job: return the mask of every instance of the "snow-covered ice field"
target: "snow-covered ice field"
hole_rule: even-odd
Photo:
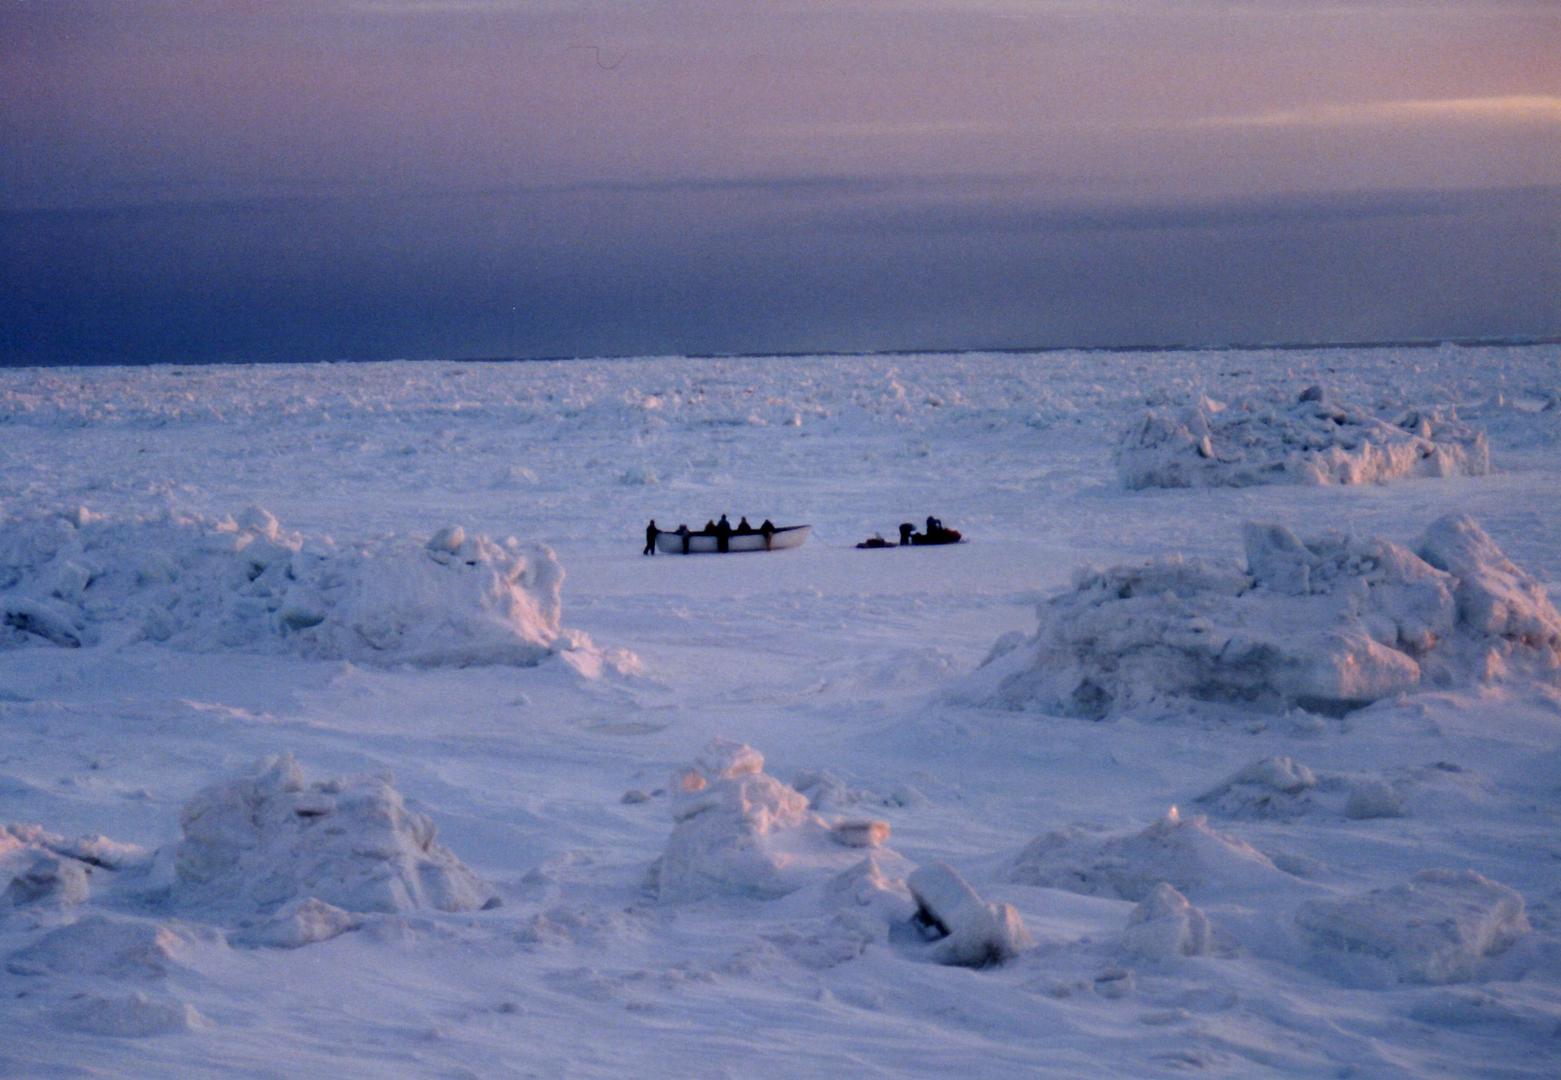
[[[8,370],[0,379],[0,1075],[665,1076],[1536,1076],[1561,1072],[1561,699],[1544,595],[1561,596],[1561,346],[1465,348],[1399,349]],[[1293,403],[1314,384],[1361,416],[1412,431],[1420,414],[1484,434],[1491,471],[1362,483],[1127,488],[1116,455],[1147,408],[1274,400],[1299,440],[1329,425]],[[1160,662],[1101,660],[1062,600],[1080,571],[1173,556],[1216,561],[1252,604],[1157,592],[1153,614],[1176,632],[1255,635],[1235,677],[1232,646],[1179,652],[1175,679]],[[815,526],[806,546],[768,555],[642,558],[644,522],[699,525],[719,513]],[[1075,710],[1028,691],[985,694],[981,664],[1003,637],[1037,686],[1054,676],[1047,641],[1111,668],[1114,692]],[[1481,611],[1424,539],[1449,514],[1468,515],[1511,562]],[[1247,522],[1281,524],[1306,541],[1336,529],[1327,595],[1276,586],[1277,530],[1245,580]],[[958,547],[857,551],[854,542],[932,513],[967,536]],[[1356,637],[1325,674],[1342,688],[1311,712],[1322,648],[1288,657],[1293,642]],[[1372,579],[1382,551],[1412,554],[1402,595]],[[1218,680],[1187,676],[1189,658],[1225,665]],[[1249,403],[1239,438],[1263,427]]]

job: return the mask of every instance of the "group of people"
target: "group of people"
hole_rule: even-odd
[[[945,527],[941,519],[929,515],[926,519],[924,532],[917,534],[912,523],[902,523],[899,527],[901,544],[941,544],[958,542],[961,538],[959,531]]]
[[[717,551],[728,552],[730,539],[733,535],[762,535],[768,550],[777,527],[767,518],[756,528],[751,526],[746,517],[741,517],[735,528],[730,524],[727,515],[723,513],[718,520],[708,521],[705,527],[699,531],[690,530],[686,524],[680,524],[677,529],[669,531],[682,539],[682,552],[688,554],[690,537],[697,535],[715,536],[717,543]],[[655,555],[657,538],[661,532],[653,518],[646,527],[646,543],[642,555]]]
[[[914,523],[908,522],[901,523],[899,527],[899,546],[933,545],[955,543],[959,542],[962,537],[958,530],[947,528],[939,518],[930,515],[926,520],[924,532],[916,533]],[[890,548],[898,545],[887,540],[880,534],[876,534],[855,546],[864,549]]]

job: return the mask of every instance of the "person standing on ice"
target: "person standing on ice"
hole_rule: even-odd
[[[765,519],[758,531],[763,535],[766,551],[771,550],[772,541],[776,528],[771,520]]]
[[[729,551],[729,542],[732,531],[727,515],[723,513],[718,520],[715,527],[718,551],[723,553]]]
[[[651,519],[646,529],[646,543],[642,555],[654,555],[656,542],[659,530],[653,518]]]

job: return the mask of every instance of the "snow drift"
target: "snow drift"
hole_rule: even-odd
[[[1414,551],[1390,541],[1329,533],[1304,541],[1282,525],[1248,525],[1245,531],[1246,565],[1161,557],[1140,565],[1082,572],[1071,589],[1040,604],[1037,633],[1002,638],[972,678],[954,691],[960,698],[1011,708],[1032,708],[1094,718],[1173,697],[1342,712],[1400,692],[1502,678],[1515,670],[1550,678],[1561,664],[1561,618],[1537,581],[1510,562],[1473,520],[1451,515],[1431,524]]]
[[[1276,884],[1292,880],[1262,853],[1240,839],[1212,829],[1204,816],[1182,817],[1174,807],[1166,816],[1138,833],[1105,834],[1078,829],[1055,831],[1036,837],[1017,855],[1007,875],[1014,883],[1060,889],[1083,894],[1143,902],[1164,882],[1183,894],[1211,894],[1267,891]],[[1164,898],[1146,918],[1159,917],[1176,906]]]
[[[450,912],[476,910],[497,903],[493,889],[435,840],[435,827],[426,816],[407,810],[399,793],[383,778],[358,778],[306,783],[300,767],[290,754],[267,759],[252,773],[212,785],[193,796],[180,815],[183,835],[174,852],[174,896],[177,903],[221,916],[274,916],[267,926],[249,935],[265,943],[288,944],[320,939],[322,931],[351,923],[325,907],[351,912],[402,912],[426,907]]]
[[[1180,408],[1150,408],[1123,436],[1115,453],[1119,476],[1129,490],[1151,487],[1247,486],[1273,483],[1364,484],[1421,476],[1483,475],[1491,470],[1486,434],[1459,421],[1454,409],[1412,409],[1388,421],[1359,406],[1333,400],[1322,388],[1314,385],[1289,402],[1248,398],[1225,404],[1203,397]]]
[[[1339,900],[1309,901],[1298,909],[1295,922],[1352,977],[1368,982],[1447,983],[1472,979],[1481,960],[1508,947],[1529,930],[1524,901],[1517,892],[1471,871],[1425,870],[1406,883]]]
[[[0,645],[43,641],[66,647],[88,646],[112,636],[166,642],[188,650],[234,649],[295,652],[312,657],[386,665],[536,664],[554,653],[576,654],[577,668],[599,669],[602,659],[587,636],[560,627],[562,568],[549,548],[468,535],[458,525],[442,529],[423,545],[396,538],[348,549],[285,531],[268,511],[253,507],[237,519],[210,520],[188,516],[110,520],[83,510],[7,522],[0,530]],[[608,656],[608,662],[632,668],[632,656]]]
[[[184,967],[187,955],[197,948],[222,948],[222,939],[216,931],[195,924],[167,923],[90,913],[77,921],[49,931],[28,946],[13,953],[6,963],[6,969],[14,974],[32,976],[57,975],[102,975],[124,980],[156,980]]]
[[[1405,799],[1399,786],[1378,775],[1319,774],[1290,758],[1281,756],[1260,759],[1242,768],[1197,798],[1197,802],[1227,818],[1257,820],[1291,820],[1323,811],[1351,821],[1406,816]]]

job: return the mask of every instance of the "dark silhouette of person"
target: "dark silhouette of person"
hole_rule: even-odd
[[[656,541],[659,531],[654,519],[651,519],[646,529],[646,543],[642,555],[654,555],[655,551]]]
[[[771,520],[765,519],[758,531],[763,535],[766,551],[771,550],[773,538],[776,531],[776,527]]]
[[[899,524],[900,545],[906,546],[911,544],[914,530],[914,524],[907,522]]]
[[[754,531],[745,516],[742,516],[736,528],[736,533],[745,535],[750,534]]]
[[[729,544],[732,528],[725,513],[723,513],[715,525],[714,530],[716,534],[718,551],[723,553],[729,551]]]
[[[707,520],[707,523],[702,532],[706,534],[713,534],[717,532],[715,520]]]
[[[688,554],[691,534],[689,527],[685,523],[679,525],[675,533],[681,538],[683,554]]]
[[[937,518],[929,515],[926,520],[925,534],[929,538],[933,538],[942,531],[943,527],[941,521]]]

